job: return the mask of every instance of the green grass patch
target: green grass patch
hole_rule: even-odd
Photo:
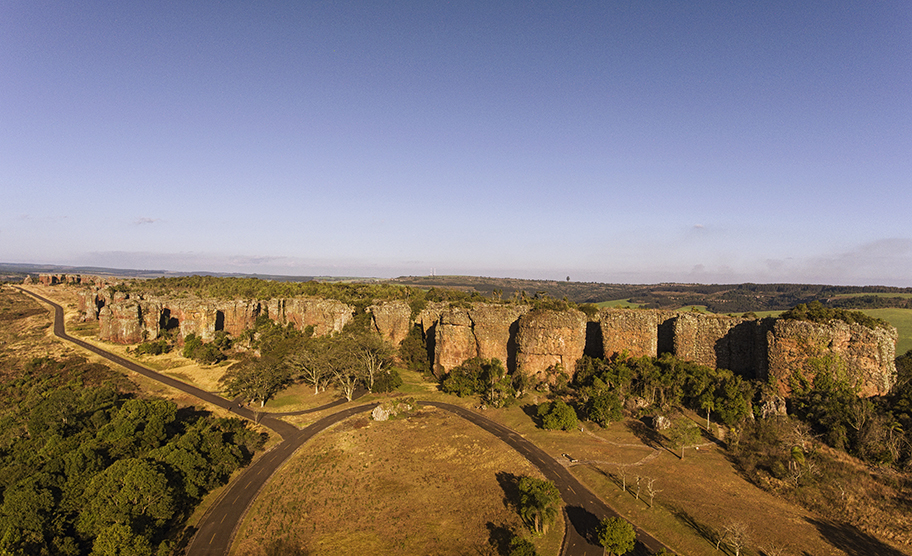
[[[912,293],[855,293],[851,294],[840,294],[833,296],[836,298],[872,297],[871,296],[877,297],[894,298],[903,298],[907,299],[912,298]]]
[[[642,306],[641,304],[633,303],[628,299],[621,299],[617,300],[613,300],[595,303],[594,305],[600,308],[638,308]]]

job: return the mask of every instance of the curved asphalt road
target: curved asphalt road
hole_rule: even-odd
[[[185,553],[191,556],[227,556],[237,527],[247,509],[268,479],[298,448],[320,431],[351,416],[371,409],[377,404],[369,404],[348,408],[323,418],[301,430],[268,414],[256,413],[229,400],[161,374],[69,335],[65,333],[63,307],[26,289],[17,289],[53,307],[55,311],[54,332],[56,336],[82,347],[123,367],[266,426],[282,436],[283,441],[247,467],[236,480],[232,481],[199,522],[199,526]],[[595,527],[602,518],[619,515],[578,481],[568,470],[543,450],[511,429],[467,409],[443,402],[421,401],[422,405],[432,406],[454,413],[496,436],[524,456],[558,487],[565,505],[565,515],[568,523],[561,553],[565,556],[602,556],[604,552],[595,539]],[[633,555],[650,555],[665,546],[649,534],[637,528],[637,542]],[[343,402],[334,402],[321,410]]]

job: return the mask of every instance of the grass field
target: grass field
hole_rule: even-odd
[[[855,294],[840,294],[833,297],[838,298],[864,297],[871,296],[893,298],[903,298],[907,299],[912,298],[912,293],[857,293]]]
[[[240,529],[231,555],[258,555],[272,543],[281,543],[285,553],[305,547],[312,555],[359,554],[433,554],[438,555],[497,554],[496,546],[509,530],[533,540],[540,554],[557,555],[563,535],[563,521],[560,515],[544,537],[531,536],[521,522],[511,499],[511,482],[522,475],[542,476],[534,466],[499,440],[458,417],[435,408],[422,408],[410,417],[382,422],[370,421],[366,415],[353,417],[325,432],[304,446],[269,482],[252,507]]]
[[[616,300],[595,303],[596,306],[602,308],[636,308],[640,307],[640,304],[632,303],[627,299],[622,299]]]

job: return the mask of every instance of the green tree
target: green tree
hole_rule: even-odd
[[[77,521],[77,529],[88,537],[97,536],[101,531],[114,524],[128,524],[136,530],[147,530],[160,527],[172,519],[177,508],[176,501],[161,464],[137,458],[128,458],[116,462],[92,480],[83,494],[84,508]]]
[[[688,445],[696,444],[700,437],[700,431],[696,424],[686,418],[682,417],[674,420],[669,428],[666,432],[666,435],[673,447],[680,450],[680,459],[684,458],[684,448]]]
[[[586,417],[590,420],[598,424],[603,427],[607,427],[612,421],[619,421],[622,416],[622,409],[621,402],[617,394],[613,391],[606,389],[601,389],[591,396],[585,405]]]
[[[542,419],[542,425],[545,430],[563,430],[567,431],[575,429],[578,425],[578,420],[575,410],[562,400],[558,399],[550,403],[546,402],[539,405],[537,411],[538,416]]]
[[[599,524],[597,531],[598,540],[608,554],[617,555],[622,555],[632,551],[635,545],[636,534],[632,525],[622,518],[618,517],[604,518]]]
[[[379,335],[373,332],[365,332],[353,336],[349,345],[355,360],[360,364],[365,384],[369,392],[374,392],[374,383],[382,373],[388,373],[392,365],[393,359],[393,349]]]
[[[398,354],[400,360],[407,369],[425,374],[430,374],[431,370],[431,359],[426,341],[420,325],[416,325],[411,328],[408,334],[399,345]]]
[[[219,383],[229,396],[242,396],[247,400],[260,402],[260,407],[264,406],[267,401],[287,386],[291,379],[291,372],[288,366],[270,356],[255,358],[232,365],[220,379]]]
[[[522,476],[518,482],[520,515],[533,529],[537,533],[542,533],[556,517],[561,503],[560,493],[556,485],[550,481],[527,476]]]
[[[538,556],[538,554],[534,544],[530,541],[519,536],[515,536],[510,540],[508,556]]]
[[[91,556],[151,556],[153,552],[149,539],[145,535],[136,534],[129,525],[122,523],[115,523],[100,531],[94,542]]]

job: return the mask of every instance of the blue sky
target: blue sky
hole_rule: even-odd
[[[912,5],[908,2],[342,2],[56,2],[7,0],[0,13],[0,261],[272,274],[377,276],[461,274],[615,282],[800,282],[912,286]]]

